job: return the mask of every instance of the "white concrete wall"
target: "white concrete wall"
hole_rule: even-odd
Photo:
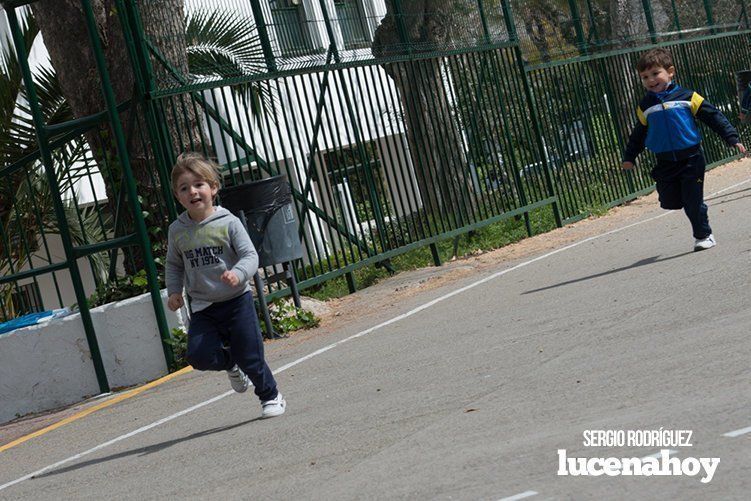
[[[73,404],[100,392],[80,315],[76,314],[42,324],[20,329],[0,336],[0,424],[18,416]],[[109,384],[112,389],[136,385],[158,378],[168,373],[150,296],[147,294],[92,309],[92,317]],[[170,329],[182,325],[181,317],[167,310],[167,318]],[[166,292],[162,291],[163,301],[166,306]]]

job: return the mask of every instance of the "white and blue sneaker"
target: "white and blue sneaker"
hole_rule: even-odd
[[[231,369],[227,370],[228,377],[230,381],[231,385],[235,392],[242,393],[246,391],[249,387],[250,381],[247,375],[235,364]]]
[[[702,239],[695,239],[694,251],[700,251],[709,249],[715,246],[716,242],[712,234]]]

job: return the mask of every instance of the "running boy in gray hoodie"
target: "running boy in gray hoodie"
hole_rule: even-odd
[[[264,358],[263,343],[249,283],[258,269],[258,255],[247,232],[238,218],[222,207],[214,206],[214,200],[220,185],[217,165],[196,153],[184,153],[179,156],[171,174],[172,186],[176,198],[186,210],[169,226],[166,268],[166,282],[168,294],[168,306],[173,312],[184,305],[183,289],[191,299],[190,307],[192,312],[188,333],[187,361],[197,370],[226,370],[234,390],[240,393],[245,392],[252,381],[257,397],[261,400],[263,418],[278,416],[285,412],[286,403]]]

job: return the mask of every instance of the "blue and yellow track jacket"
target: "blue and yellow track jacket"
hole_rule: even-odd
[[[654,153],[659,161],[678,161],[700,152],[701,135],[695,119],[701,120],[722,138],[729,146],[733,146],[739,142],[739,136],[736,130],[722,113],[696,92],[671,83],[665,91],[659,93],[647,92],[637,108],[638,123],[632,132],[623,155],[623,161],[633,162],[645,147]]]

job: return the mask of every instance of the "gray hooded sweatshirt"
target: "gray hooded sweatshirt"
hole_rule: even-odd
[[[222,207],[216,206],[213,214],[200,222],[193,221],[185,210],[169,227],[166,267],[166,282],[168,294],[183,293],[183,287],[191,299],[191,310],[196,313],[214,303],[230,300],[250,290],[249,281],[257,271],[258,263],[258,255],[247,232],[238,218]],[[238,287],[232,287],[221,281],[220,277],[226,270],[230,270],[236,274],[240,280]]]

